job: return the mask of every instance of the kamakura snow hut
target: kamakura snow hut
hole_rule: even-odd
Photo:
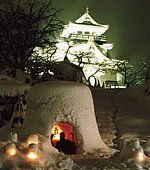
[[[50,137],[52,133],[59,133],[63,131],[69,140],[69,136],[73,134],[73,138],[72,141],[74,141],[76,145],[76,153],[90,152],[91,153],[97,150],[108,151],[108,148],[103,141],[99,133],[95,116],[94,109],[93,101],[90,89],[85,85],[79,83],[63,81],[48,81],[43,83],[39,83],[29,90],[27,98],[27,111],[25,120],[24,125],[22,129],[18,130],[19,136],[27,136],[31,134],[39,133],[46,136]]]

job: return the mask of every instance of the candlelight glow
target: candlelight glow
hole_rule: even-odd
[[[36,158],[38,157],[37,153],[33,152],[35,151],[30,151],[27,153],[27,157],[32,160],[38,159]]]
[[[55,136],[54,134],[53,140],[58,140],[59,142],[60,138],[60,134],[56,134]]]
[[[52,133],[55,135],[62,132],[62,129],[58,126],[54,126],[52,129]]]
[[[139,152],[137,155],[137,160],[140,162],[144,162],[146,159],[146,157],[144,153],[143,152]]]
[[[62,131],[62,129],[58,126],[54,126],[51,131],[52,133],[53,135],[54,133],[53,140],[60,140],[60,134]]]
[[[37,146],[38,142],[38,136],[33,134],[34,135],[30,135],[27,140],[27,145],[34,144],[36,144]]]
[[[7,146],[6,150],[6,154],[9,156],[15,156],[17,153],[17,148],[16,148],[15,144],[10,144],[12,145]]]

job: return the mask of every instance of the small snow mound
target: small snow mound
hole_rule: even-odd
[[[125,139],[123,146],[120,153],[119,158],[120,161],[125,163],[127,166],[128,167],[132,169],[133,167],[133,169],[140,168],[138,169],[146,167],[149,165],[149,160],[145,153],[144,154],[144,150],[143,147],[142,147],[139,139],[135,138],[131,139]]]
[[[34,134],[34,135],[29,136],[27,140],[22,142],[18,141],[14,143],[10,140],[5,142],[0,142],[0,153],[1,151],[0,158],[0,169],[7,169],[12,170],[16,169],[23,170],[51,170],[55,169],[55,170],[59,169],[63,170],[71,170],[74,165],[74,161],[69,157],[61,153],[58,153],[56,149],[49,145],[49,140],[45,137],[41,135],[37,134],[38,135]],[[28,143],[29,141],[30,139],[30,144]]]
[[[55,170],[72,170],[72,169],[74,165],[74,163],[73,159],[72,159],[69,157],[64,157],[63,159],[56,164],[55,164],[54,168],[55,166]]]

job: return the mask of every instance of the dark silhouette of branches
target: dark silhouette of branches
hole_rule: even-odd
[[[41,48],[37,47],[33,53],[33,54],[28,60],[28,62],[25,68],[25,69],[29,74],[30,72],[30,74],[32,78],[32,80],[38,80],[41,73],[44,74],[48,74],[48,71],[52,70],[51,69],[52,64],[58,60],[56,59],[54,54],[56,53],[57,49],[57,48],[58,47],[54,46],[50,48],[48,47]]]
[[[27,64],[29,59],[33,53],[36,46],[37,47],[54,46],[54,42],[59,32],[62,28],[62,21],[58,20],[58,15],[60,11],[52,7],[51,0],[46,3],[42,2],[39,0],[29,0],[24,3],[18,0],[18,2],[9,1],[0,5],[0,26],[1,24],[0,31],[0,60],[4,67],[18,68],[24,70]]]
[[[142,58],[136,58],[136,60],[132,60],[129,58],[125,60],[124,61],[122,56],[119,56],[118,58],[119,60],[114,61],[116,62],[115,67],[117,68],[118,72],[122,74],[124,77],[124,83],[128,85],[128,86],[130,85],[134,86],[140,84],[142,84],[143,80],[143,75],[146,73],[142,72],[145,70],[145,66]]]

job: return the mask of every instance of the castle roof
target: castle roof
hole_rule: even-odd
[[[62,33],[62,37],[69,37],[71,33],[72,34],[76,34],[80,31],[85,32],[89,32],[91,34],[95,34],[100,36],[106,32],[108,30],[109,26],[110,25],[106,25],[98,24],[89,14],[88,8],[86,8],[86,10],[84,14],[79,18],[74,22],[76,23],[69,22],[69,24],[65,25],[65,28]]]
[[[75,23],[80,24],[93,25],[107,28],[108,30],[109,26],[110,25],[103,25],[96,22],[89,14],[88,6],[87,8],[86,6],[86,10],[84,14],[79,18],[75,21]]]
[[[77,33],[77,32],[81,30],[81,31],[85,32],[83,31],[91,32],[91,31],[98,35],[101,35],[105,33],[108,28],[109,27],[104,27],[102,26],[98,27],[94,25],[91,25],[91,28],[89,25],[81,24],[76,24],[71,22],[67,25],[65,25],[65,29],[63,30],[62,35],[63,37],[67,37],[71,34]]]

